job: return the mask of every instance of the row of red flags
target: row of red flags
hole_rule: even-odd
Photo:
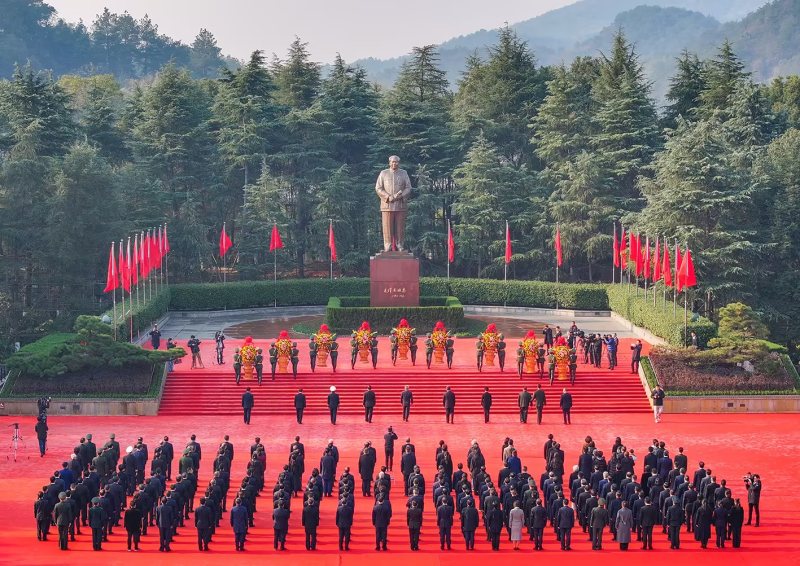
[[[224,224],[220,235],[219,250],[220,257],[224,257],[232,246],[232,243],[226,231],[225,224]],[[273,252],[284,247],[277,225],[273,225],[270,241],[270,246],[269,251]],[[329,227],[329,238],[328,247],[330,248],[332,261],[337,261],[337,255],[332,220]]]
[[[166,224],[135,235],[133,239],[133,247],[129,238],[126,246],[120,240],[118,252],[118,257],[115,257],[115,242],[111,244],[107,273],[107,282],[104,292],[109,292],[121,287],[130,293],[132,285],[136,285],[140,279],[145,280],[153,270],[161,266],[162,259],[170,250]]]
[[[655,282],[663,279],[664,284],[669,287],[673,287],[673,280],[669,249],[665,242],[662,249],[661,239],[656,238],[653,252],[651,257],[651,245],[649,236],[645,236],[644,248],[639,234],[635,235],[631,232],[626,236],[624,226],[619,241],[616,229],[614,231],[614,266],[626,269],[630,261],[633,265],[636,276]],[[685,287],[692,287],[698,285],[690,249],[681,254],[680,248],[676,243],[675,248],[675,276],[674,284],[676,291],[680,292]]]

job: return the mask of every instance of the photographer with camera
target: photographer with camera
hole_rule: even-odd
[[[224,365],[223,356],[223,352],[225,347],[224,342],[226,338],[221,330],[215,333],[217,365]]]
[[[43,396],[37,400],[38,414],[39,418],[47,418],[47,412],[50,406],[51,397],[47,396]]]
[[[751,525],[753,511],[755,510],[756,520],[755,526],[758,527],[760,522],[760,512],[759,508],[760,500],[760,495],[762,486],[759,474],[753,474],[749,473],[743,477],[748,493],[748,519],[746,525]]]

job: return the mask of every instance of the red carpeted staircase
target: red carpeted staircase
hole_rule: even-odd
[[[410,359],[391,366],[388,339],[381,339],[378,368],[374,370],[370,364],[357,363],[355,369],[350,369],[349,348],[344,340],[336,373],[329,367],[310,372],[306,343],[300,342],[300,364],[297,380],[290,374],[278,374],[273,382],[269,373],[269,364],[265,362],[265,375],[260,387],[255,379],[248,381],[243,378],[237,387],[231,363],[232,343],[226,350],[226,365],[214,365],[213,343],[205,341],[202,354],[206,369],[191,370],[189,356],[169,374],[158,415],[241,415],[241,394],[249,385],[255,396],[254,416],[294,414],[294,396],[301,387],[307,398],[306,414],[328,414],[326,400],[331,385],[335,385],[341,401],[339,414],[363,414],[362,395],[370,384],[378,399],[374,414],[401,414],[400,395],[405,385],[409,385],[414,395],[413,414],[441,414],[444,389],[449,385],[456,395],[456,414],[483,414],[480,402],[484,387],[488,386],[493,396],[492,414],[518,413],[517,398],[524,385],[532,392],[540,382],[547,395],[546,413],[560,413],[559,400],[563,388],[567,387],[573,398],[573,413],[641,413],[651,411],[638,375],[630,374],[630,339],[621,340],[617,369],[610,371],[605,363],[601,370],[579,362],[575,386],[556,380],[551,387],[546,376],[540,380],[538,374],[517,376],[513,344],[518,340],[508,339],[509,350],[504,373],[500,372],[497,363],[478,372],[474,362],[474,340],[457,340],[453,369],[449,370],[444,365],[425,367],[424,349],[420,348],[416,366],[412,366]],[[270,341],[256,340],[257,345],[266,350]]]

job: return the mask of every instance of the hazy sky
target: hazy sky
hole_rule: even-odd
[[[121,13],[126,10],[137,19],[147,13],[166,35],[190,44],[202,26],[213,33],[224,53],[245,59],[255,48],[282,56],[296,35],[309,44],[309,49],[314,59],[324,63],[332,61],[338,51],[347,62],[364,57],[388,58],[405,54],[414,46],[440,42],[481,29],[501,27],[504,22],[515,23],[571,3],[576,0],[403,0],[392,2],[369,0],[56,0],[47,0],[65,20],[72,22],[82,19],[87,26],[106,6],[113,12]]]

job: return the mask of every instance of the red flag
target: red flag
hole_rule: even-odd
[[[629,234],[629,243],[628,260],[634,264],[634,270],[637,263],[637,255],[636,251],[637,247],[637,243],[638,241],[635,235],[631,231]]]
[[[153,270],[157,269],[160,265],[160,255],[158,246],[156,228],[152,228],[152,237],[150,241],[150,269]]]
[[[330,249],[331,255],[331,261],[337,261],[337,256],[336,247],[333,229],[332,220],[331,220],[329,228],[329,242],[328,244]]]
[[[117,269],[115,260],[114,249],[114,243],[112,242],[108,265],[107,276],[107,283],[104,292],[114,291],[119,285],[117,275]]]
[[[687,249],[682,261],[678,277],[683,287],[692,287],[697,285],[696,277],[690,250]]]
[[[228,236],[225,229],[225,224],[223,224],[223,228],[221,232],[220,238],[219,249],[220,257],[225,255],[232,245],[231,241]]]
[[[557,224],[557,232],[555,242],[556,257],[558,266],[562,266],[562,250],[560,232],[560,228]]]
[[[122,242],[121,240],[119,248],[118,270],[120,279],[120,283],[123,289],[130,292],[130,280],[128,274],[128,266],[125,257]]]
[[[450,263],[454,262],[454,241],[450,223],[448,220],[448,260]]]
[[[657,238],[656,244],[653,257],[653,281],[654,283],[661,279],[662,275],[660,258],[661,260],[660,247],[660,238]]]
[[[142,230],[139,240],[140,259],[139,264],[140,272],[140,276],[142,280],[147,279],[147,258],[146,245],[145,234]]]
[[[620,248],[619,255],[620,253],[620,264],[623,269],[627,269],[627,241],[624,226],[623,226],[621,231]]]
[[[508,222],[506,222],[506,242],[505,257],[505,261],[507,264],[510,263],[512,255],[512,251],[510,233]]]
[[[163,259],[164,254],[163,241],[162,226],[159,226],[158,233],[158,249],[159,265],[161,262],[162,257]]]
[[[614,267],[620,267],[620,250],[617,235],[616,229],[616,225],[614,225],[614,234],[613,251]]]
[[[682,278],[680,276],[680,272],[682,265],[682,259],[679,247],[676,243],[676,248],[675,253],[676,257],[675,264],[675,288],[678,293],[682,290],[683,286]]]
[[[148,276],[151,270],[152,272],[152,256],[151,252],[152,246],[150,234],[149,229],[145,237],[145,246],[144,253],[145,257],[144,261],[145,267],[145,272]]]
[[[270,247],[269,251],[271,252],[277,249],[281,249],[284,247],[279,233],[277,227],[277,225],[273,225],[272,235],[271,233]]]
[[[665,286],[672,287],[673,283],[670,263],[670,259],[668,247],[665,241],[664,252],[662,269],[664,280]]]
[[[643,271],[644,279],[646,280],[650,278],[651,270],[651,262],[650,249],[649,234],[646,238],[646,243],[644,251],[643,265],[644,267]]]
[[[131,279],[132,285],[136,285],[138,282],[139,255],[138,248],[138,235],[134,235],[134,245],[132,258],[131,263]]]
[[[634,257],[636,269],[635,269],[637,278],[642,274],[644,267],[644,256],[642,252],[641,245],[640,235],[638,233],[635,239],[635,247],[632,251],[632,255],[636,257]]]
[[[165,254],[170,251],[170,248],[167,233],[167,226],[165,223],[164,228],[164,250]]]

